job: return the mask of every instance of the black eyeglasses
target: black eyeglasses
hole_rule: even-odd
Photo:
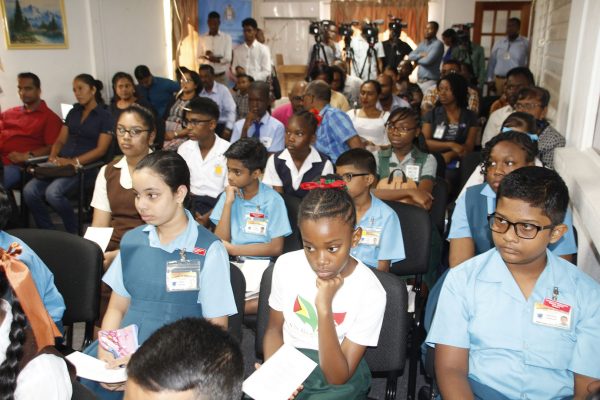
[[[303,101],[304,96],[293,96],[289,99],[292,101]]]
[[[368,173],[346,173],[341,175],[342,179],[347,183],[350,183],[354,176],[355,177],[371,175]]]
[[[513,226],[516,235],[521,238],[526,239],[534,239],[537,235],[539,231],[555,228],[555,225],[539,226],[531,223],[521,222],[511,222],[504,218],[494,213],[488,216],[488,221],[489,227],[493,232],[500,233],[506,233],[511,226]]]
[[[196,127],[208,122],[212,121],[212,119],[200,120],[192,120],[184,119],[182,122],[183,127]]]
[[[135,127],[128,129],[122,126],[118,126],[116,130],[117,135],[121,137],[124,137],[126,133],[130,133],[128,134],[133,138],[140,136],[142,133],[151,131],[149,129],[137,128]]]

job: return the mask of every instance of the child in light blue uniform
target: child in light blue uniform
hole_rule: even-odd
[[[351,255],[370,267],[389,272],[390,264],[405,259],[405,254],[402,233],[399,219],[395,211],[388,206],[382,201],[371,194],[370,189],[376,178],[376,163],[373,154],[363,149],[352,149],[340,155],[336,162],[336,171],[346,183],[348,191],[354,202],[357,210],[358,227],[362,227],[362,235],[359,244],[351,250]]]
[[[563,222],[569,201],[567,186],[554,171],[539,167],[523,167],[507,175],[498,188],[496,210],[489,221],[495,248],[473,258],[449,271],[442,289],[433,323],[426,341],[428,345],[435,346],[435,362],[436,376],[442,397],[487,399],[500,398],[541,399],[585,398],[592,382],[600,378],[600,285],[573,265],[552,253],[547,247],[561,239],[568,228]]]

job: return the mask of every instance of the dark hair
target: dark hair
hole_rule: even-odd
[[[397,68],[394,68],[394,67],[390,65],[386,65],[383,70],[384,72],[387,71],[392,71],[395,76],[398,76],[399,73]]]
[[[18,74],[17,78],[20,79],[31,79],[33,84],[37,89],[41,89],[41,82],[38,76],[35,74],[31,72],[23,72]]]
[[[309,77],[310,81],[314,81],[320,75],[325,75],[325,80],[330,86],[333,80],[333,71],[328,65],[317,63],[311,70],[309,73]]]
[[[151,170],[162,178],[166,185],[171,189],[174,194],[182,184],[188,189],[188,198],[190,187],[190,171],[184,159],[176,151],[160,150],[149,154],[142,159],[135,167],[135,172],[147,168]]]
[[[139,65],[135,68],[134,73],[134,75],[138,81],[152,75],[149,69],[146,65]]]
[[[506,76],[507,79],[512,76],[520,75],[526,78],[532,87],[535,83],[533,74],[529,68],[525,67],[516,67],[510,70],[509,70]]]
[[[375,176],[376,176],[377,172],[376,160],[373,154],[369,151],[365,149],[359,148],[353,148],[342,153],[337,159],[335,164],[336,168],[344,166],[352,166],[357,168],[362,172],[366,172]]]
[[[449,38],[453,44],[456,43],[457,37],[457,33],[454,29],[450,28],[448,28],[442,33],[442,37],[445,38]]]
[[[489,160],[493,149],[498,143],[507,141],[517,145],[526,153],[526,162],[533,162],[538,154],[538,147],[537,142],[531,140],[530,135],[515,131],[509,131],[505,132],[502,132],[490,139],[482,150],[482,156],[483,162],[481,166],[481,173],[486,176],[487,172],[487,169],[489,165]]]
[[[436,33],[439,29],[439,23],[435,21],[429,21],[428,24],[432,24],[430,25],[434,26]]]
[[[440,83],[445,80],[449,83],[451,90],[456,102],[457,106],[462,109],[467,109],[468,105],[468,84],[465,78],[459,74],[449,74],[439,80],[437,86],[439,90]]]
[[[215,11],[210,11],[208,15],[208,19],[219,19],[220,21],[220,15],[219,13]]]
[[[376,80],[374,80],[370,79],[372,80],[367,80],[362,83],[360,87],[361,88],[367,84],[371,84],[373,85],[375,89],[377,94],[380,95],[382,90],[381,84]]]
[[[197,97],[202,90],[202,85],[199,74],[198,73],[187,68],[183,66],[180,66],[176,71],[177,78],[180,80],[182,79],[184,74],[189,74],[196,87],[195,92],[195,94]]]
[[[345,86],[346,79],[346,75],[344,71],[339,66],[335,65],[331,66],[330,67],[332,75],[332,82],[333,80],[335,75],[333,74],[338,73],[340,76],[340,81],[341,87],[340,89],[342,92]]]
[[[393,110],[392,110],[386,121],[386,125],[409,118],[413,118],[419,130],[418,134],[416,134],[412,144],[417,147],[422,152],[428,153],[429,151],[426,145],[425,140],[420,140],[421,135],[421,118],[420,113],[416,111],[412,108],[406,107],[399,107]]]
[[[223,155],[228,159],[232,159],[241,161],[245,168],[246,168],[251,172],[258,170],[264,171],[268,156],[265,146],[256,138],[242,138],[231,144],[227,151]]]
[[[150,132],[156,132],[156,123],[154,115],[152,111],[147,108],[140,105],[136,103],[134,103],[129,106],[121,111],[121,115],[128,113],[134,114],[138,116],[142,120],[144,124]],[[116,126],[118,122],[121,117],[119,117],[115,123],[115,133],[116,131]]]
[[[527,132],[533,134],[536,130],[536,122],[535,117],[528,113],[522,112],[513,112],[506,118],[502,124],[502,128],[514,128],[517,124],[520,126],[524,126]]]
[[[521,100],[529,98],[534,98],[539,100],[543,109],[548,106],[550,99],[550,92],[546,89],[538,86],[534,86],[530,87],[523,88],[518,92],[517,96],[517,100]]]
[[[329,103],[331,99],[331,88],[328,83],[321,81],[318,80],[309,82],[307,86],[305,92],[305,96],[306,94],[313,95],[317,99]]]
[[[557,172],[543,167],[531,166],[527,166],[513,171],[502,180],[497,191],[497,202],[502,198],[518,199],[526,202],[532,207],[540,208],[543,214],[549,218],[554,225],[562,224],[565,217],[569,201],[569,195],[567,186]]]
[[[247,78],[251,83],[255,81],[253,77],[249,75],[244,73],[241,73],[236,75],[236,78],[240,79],[241,78]]]
[[[209,116],[216,121],[218,121],[220,115],[219,106],[212,99],[198,96],[190,100],[184,108],[183,115],[183,119],[187,118],[187,113],[193,113],[205,115]]]
[[[521,26],[521,22],[519,18],[513,17],[512,17],[508,19],[508,22],[512,22],[516,23],[519,27]]]
[[[291,118],[297,118],[303,121],[308,127],[310,131],[310,134],[315,135],[318,127],[318,121],[314,114],[307,110],[302,109],[302,110],[294,112]],[[289,119],[288,122],[289,124]]]
[[[98,104],[105,104],[101,92],[103,88],[103,83],[99,80],[95,79],[92,75],[83,73],[78,75],[73,79],[83,83],[91,87],[96,88],[95,99]]]
[[[270,98],[270,86],[267,82],[261,81],[254,81],[249,85],[248,92],[252,91],[256,91],[257,92],[268,102]]]
[[[211,76],[213,76],[215,75],[215,71],[213,67],[211,65],[205,64],[201,64],[199,68],[199,71],[205,71],[209,72]]]
[[[321,189],[319,188],[308,191],[308,193],[301,201],[298,212],[298,226],[304,220],[317,220],[323,218],[340,218],[354,229],[356,222],[356,211],[353,200],[344,188],[337,188]],[[342,176],[331,174],[321,177],[327,181],[333,181],[342,180]]]
[[[450,64],[455,65],[460,68],[462,64],[459,60],[455,59],[449,59],[442,62],[442,65],[445,65]]]
[[[138,97],[135,88],[135,83],[132,76],[128,73],[120,71],[114,74],[111,81],[113,90],[113,96],[112,100],[113,102],[119,100],[118,96],[116,92],[116,86],[119,80],[124,79],[126,79],[130,81],[134,89],[134,96]]]
[[[10,220],[13,211],[11,202],[8,193],[4,187],[0,183],[0,230],[4,230]]]
[[[143,388],[152,392],[171,391],[178,392],[193,390],[199,398],[207,398],[217,400],[241,399],[244,368],[243,356],[238,344],[227,332],[201,318],[185,318],[162,327],[153,333],[132,356],[127,367],[127,376]]]
[[[258,30],[258,27],[257,22],[255,19],[251,18],[247,18],[243,20],[241,24],[243,28],[247,26],[249,26],[256,30]]]

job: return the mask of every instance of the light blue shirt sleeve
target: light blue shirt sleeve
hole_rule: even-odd
[[[232,134],[230,139],[230,143],[233,143],[239,140],[241,136],[241,132],[245,119],[241,119],[241,120],[235,122],[233,126],[233,129]]]
[[[451,226],[449,234],[447,239],[467,238],[471,238],[472,234],[469,225],[466,212],[466,196],[464,193],[457,199],[456,203],[455,208],[452,214]]]
[[[409,52],[408,59],[414,61],[415,61],[419,59],[420,57],[420,53],[424,52],[424,44],[427,42],[421,42],[417,47],[417,48],[410,53]]]
[[[268,231],[271,238],[282,237],[290,235],[292,231],[287,213],[287,209],[283,200],[283,199],[279,193],[272,191],[271,195],[274,197],[271,203],[268,211],[269,215]]]
[[[225,195],[221,195],[218,199],[218,200],[212,211],[210,217],[210,219],[216,226],[220,220],[222,213],[226,196]]]
[[[405,254],[404,243],[400,223],[396,213],[388,215],[384,223],[379,248],[378,260],[390,260],[392,263],[400,261],[406,258]]]
[[[200,289],[198,297],[198,301],[202,306],[202,313],[204,318],[212,318],[233,315],[238,312],[235,302],[230,279],[230,266],[227,252],[221,241],[214,241],[208,249],[203,267],[200,276]]]
[[[443,53],[444,48],[442,43],[438,40],[434,40],[429,46],[427,50],[427,54],[425,57],[418,59],[418,64],[421,65],[435,67],[435,66],[439,67]]]
[[[600,360],[600,331],[600,293],[600,289],[597,283],[586,276],[584,281],[582,278],[577,284],[576,290],[580,292],[579,296],[582,301],[579,301],[580,307],[578,321],[574,331],[576,337],[576,341],[572,357],[568,369],[575,373],[595,378],[600,380],[600,363],[596,360]]]
[[[281,124],[274,124],[273,123],[274,127],[272,131],[273,133],[271,146],[269,147],[268,151],[272,153],[284,150],[285,144],[285,127]]]
[[[131,298],[131,296],[126,289],[124,285],[123,279],[122,264],[120,252],[119,252],[104,275],[102,279],[103,282],[110,286],[113,291],[119,295],[126,298]]]
[[[220,110],[222,114],[221,119],[225,124],[227,129],[233,129],[236,117],[236,105],[234,100],[229,90],[223,87],[223,91],[222,98],[223,106],[221,110]]]
[[[574,232],[572,217],[572,212],[570,208],[568,208],[566,213],[565,218],[563,223],[568,226],[568,230],[565,234],[559,241],[554,244],[549,245],[548,248],[557,256],[573,254],[577,253],[577,247],[575,239]]]

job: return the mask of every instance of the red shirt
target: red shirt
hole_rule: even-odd
[[[44,146],[51,145],[55,142],[63,125],[61,119],[51,110],[50,110],[42,99],[36,110],[31,111],[27,110],[22,106],[9,109],[0,115],[0,154],[4,165],[12,164],[6,155],[14,151],[25,153]]]

